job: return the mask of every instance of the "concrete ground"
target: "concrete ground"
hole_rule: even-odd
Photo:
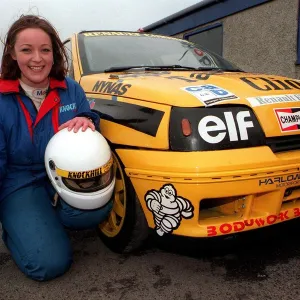
[[[17,268],[3,244],[0,244],[0,300],[15,299],[25,300],[50,299],[56,300],[63,299],[83,300],[116,299],[148,299],[221,300],[288,299],[295,300],[300,299],[299,289],[300,271],[300,243],[299,238],[300,226],[299,219],[286,223],[273,226],[269,228],[242,234],[233,238],[195,241],[171,237],[162,242],[156,237],[150,239],[144,249],[135,254],[129,255],[120,255],[112,252],[106,248],[94,231],[75,232],[70,235],[74,248],[74,264],[68,273],[53,281],[41,283],[33,281],[25,277]]]

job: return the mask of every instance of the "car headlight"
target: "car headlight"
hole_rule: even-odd
[[[176,107],[172,108],[170,123],[170,149],[176,151],[204,151],[232,149],[251,147],[265,145],[265,137],[260,125],[255,115],[248,107],[240,106],[221,106],[223,107],[189,108],[180,108]]]

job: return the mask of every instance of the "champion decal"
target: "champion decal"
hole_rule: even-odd
[[[299,131],[300,129],[300,108],[298,107],[294,107],[296,108],[292,108],[274,109],[274,111],[276,116],[281,130],[281,132],[292,132]]]

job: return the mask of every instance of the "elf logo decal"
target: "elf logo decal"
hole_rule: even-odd
[[[159,191],[155,190],[151,190],[146,193],[145,198],[146,203],[148,208],[153,214],[156,227],[155,228],[158,235],[162,236],[166,233],[170,233],[179,227],[182,218],[189,219],[193,217],[193,213],[194,209],[190,201],[182,197],[178,197],[176,190],[172,184],[165,184]]]
[[[275,114],[279,123],[281,131],[282,132],[298,131],[300,128],[300,108],[286,108],[284,109],[274,109]]]
[[[181,89],[189,93],[197,98],[206,106],[212,105],[219,102],[229,100],[234,100],[239,99],[237,96],[230,92],[224,89],[214,85],[208,84],[206,85],[202,85],[185,87]]]
[[[247,111],[238,111],[235,117],[231,111],[225,112],[224,113],[225,120],[213,115],[208,115],[201,119],[198,125],[198,130],[200,135],[204,141],[211,144],[215,144],[219,143],[224,140],[224,139],[228,133],[230,142],[242,140],[248,140],[248,128],[255,127],[251,119],[250,113],[247,109]]]
[[[76,103],[72,103],[72,104],[65,105],[60,107],[60,113],[71,111],[76,111]]]
[[[116,82],[98,81],[97,81],[94,86],[92,90],[94,92],[106,93],[116,95],[120,95],[118,96],[125,94],[127,91],[131,86],[131,84],[125,84]]]

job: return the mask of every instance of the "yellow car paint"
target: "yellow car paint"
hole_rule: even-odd
[[[276,152],[267,144],[244,148],[207,151],[175,151],[170,149],[170,123],[172,109],[177,107],[207,109],[218,107],[230,110],[231,105],[243,107],[252,111],[266,139],[270,138],[299,137],[300,112],[300,81],[282,76],[237,72],[179,70],[157,71],[132,70],[93,74],[84,74],[78,44],[78,36],[83,34],[88,38],[107,36],[126,36],[124,32],[89,32],[75,34],[72,38],[73,45],[72,50],[74,73],[74,79],[80,83],[88,98],[94,100],[96,111],[98,104],[104,101],[114,104],[133,105],[155,113],[160,120],[157,130],[147,132],[147,128],[141,131],[110,119],[102,118],[100,124],[101,132],[113,146],[125,169],[126,175],[130,178],[142,207],[149,226],[156,229],[158,235],[171,234],[194,237],[210,237],[255,229],[292,219],[300,216],[300,147]],[[251,126],[246,120],[246,115],[240,116],[241,127],[238,120],[227,113],[224,118],[229,122],[220,122],[216,119],[214,126],[219,126],[220,130],[215,132],[220,140],[229,127],[233,125],[232,140],[240,139]],[[211,99],[209,90],[205,90],[201,95],[197,94],[203,86],[219,88],[221,92],[230,96]],[[215,136],[209,135],[212,129],[207,121],[204,134],[213,140]],[[144,33],[128,33],[128,36],[140,36]],[[153,38],[168,39],[172,38],[154,35]],[[136,123],[143,122],[137,118]],[[122,108],[117,113],[122,114]]]

